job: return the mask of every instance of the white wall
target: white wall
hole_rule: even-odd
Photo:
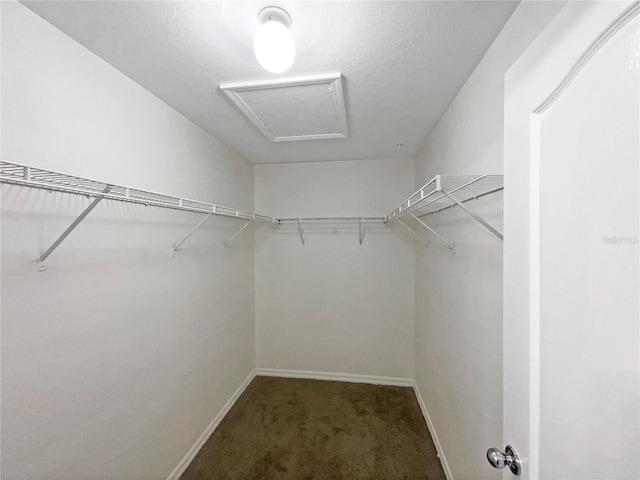
[[[502,446],[502,322],[502,242],[457,208],[426,219],[437,231],[456,245],[455,257],[435,241],[428,247],[418,247],[416,267],[416,335],[415,339],[416,379],[454,479],[501,478],[501,473],[491,468],[485,458],[486,448]],[[519,6],[437,126],[427,138],[416,159],[416,185],[420,186],[436,174],[499,174],[503,172],[504,73],[562,6],[564,2],[523,2]],[[468,205],[502,231],[502,194],[495,194]]]
[[[170,255],[171,247],[199,221],[199,215],[103,201],[50,257],[47,272],[38,273],[35,260],[89,202],[87,198],[2,185],[2,479],[23,478],[166,478],[254,366],[254,289],[253,235],[245,235],[225,251],[221,246],[243,223],[232,219],[212,219],[188,241],[174,259]],[[19,4],[2,1],[2,158],[98,179],[249,209],[253,209],[253,166],[138,85]]]
[[[283,226],[271,231],[263,227],[256,231],[256,361],[258,367],[413,378],[414,288],[414,253],[411,241],[384,224],[365,234],[363,244],[359,246],[357,225],[313,227],[305,223],[305,245],[301,242],[297,229]],[[387,214],[409,195],[413,187],[414,160],[410,159],[255,165],[255,201],[266,214],[284,216],[374,216]]]

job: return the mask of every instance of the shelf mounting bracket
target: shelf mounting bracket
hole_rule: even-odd
[[[450,249],[455,253],[455,247],[447,241],[420,219],[412,213],[408,212],[411,217],[435,236]]]
[[[362,220],[360,220],[358,221],[359,225],[359,244],[362,245],[364,236],[364,231],[362,228]]]
[[[82,221],[104,198],[110,191],[112,187],[108,184],[102,191],[91,203],[72,223],[53,243],[38,259],[38,270],[42,271],[46,270],[45,261],[51,254],[64,240]]]
[[[428,242],[423,238],[419,235],[411,228],[403,222],[402,222],[400,218],[396,217],[391,217],[395,220],[408,231],[417,238],[424,243],[428,245]]]
[[[233,235],[231,239],[224,243],[224,248],[225,248],[237,237],[251,224],[253,223],[254,219],[251,219],[244,225],[242,227],[237,233]]]
[[[179,242],[173,247],[171,255],[173,257],[175,257],[176,252],[181,245],[196,231],[201,227],[212,214],[213,213],[209,213]]]
[[[460,201],[457,198],[443,190],[440,191],[445,195],[458,206],[473,218],[481,224],[497,237],[501,240],[503,240],[503,235],[478,215],[470,210]]]
[[[297,223],[299,235],[302,243],[304,245],[305,243],[303,235],[303,232],[301,227],[300,220],[298,220]]]

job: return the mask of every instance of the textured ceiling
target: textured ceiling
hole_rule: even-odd
[[[227,2],[103,1],[27,1],[25,5],[254,163],[288,162],[407,157],[415,154],[510,16],[517,3],[509,1],[407,1],[341,2],[281,1],[272,2],[234,1]],[[268,141],[217,87],[222,83],[276,79],[334,72],[343,73],[349,138],[275,143]],[[283,74],[270,74],[261,68],[253,56],[252,45],[259,9],[269,5],[281,6],[289,12],[293,21],[291,29],[297,43],[297,56],[293,67]]]

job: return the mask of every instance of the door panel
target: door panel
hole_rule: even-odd
[[[508,72],[505,83],[505,145],[504,442],[516,446],[524,462],[523,479],[640,479],[640,295],[638,242],[639,220],[640,151],[639,4],[628,2],[569,2]]]
[[[562,94],[540,117],[540,208],[540,478],[610,479],[640,478],[638,461],[640,432],[638,368],[638,341],[640,337],[638,302],[638,245],[633,243],[638,233],[639,130],[638,22],[630,22],[613,36],[594,56]]]

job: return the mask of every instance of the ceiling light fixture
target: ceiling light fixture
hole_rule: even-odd
[[[258,19],[261,24],[254,37],[254,50],[256,58],[263,68],[272,73],[281,73],[289,69],[293,63],[295,56],[295,41],[291,33],[288,28],[291,24],[291,18],[286,11],[278,7],[271,6],[261,10],[258,15]]]

